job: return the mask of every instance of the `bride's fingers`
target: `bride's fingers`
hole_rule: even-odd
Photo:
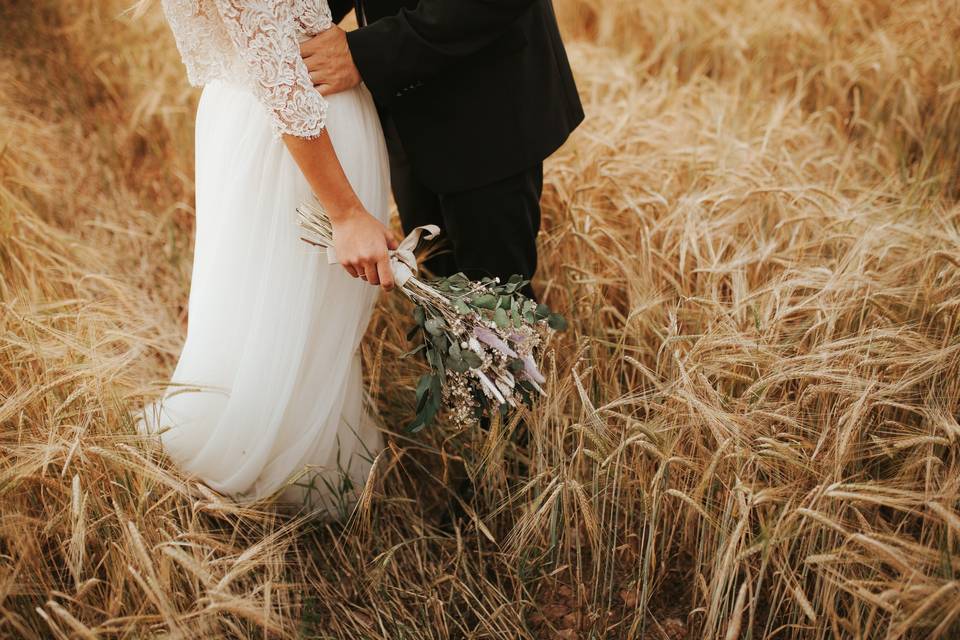
[[[379,285],[380,281],[378,276],[377,267],[376,263],[370,263],[365,264],[366,281],[372,285]]]
[[[328,84],[315,84],[315,88],[323,97],[333,92],[333,86]]]
[[[323,84],[323,76],[320,72],[316,71],[310,71],[309,75],[311,82],[314,86],[318,86]]]
[[[390,265],[389,258],[386,258],[377,263],[379,278],[381,285],[385,291],[389,291],[393,289],[395,284],[393,273]]]
[[[352,264],[344,264],[343,267],[348,273],[351,277],[355,278],[359,277],[357,270]]]

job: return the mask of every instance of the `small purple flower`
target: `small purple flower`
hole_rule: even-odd
[[[546,379],[540,372],[532,356],[528,354],[522,358],[524,365],[524,373],[529,379],[539,385],[545,383]]]
[[[517,357],[517,353],[494,332],[484,327],[478,325],[474,327],[473,333],[479,340],[492,347],[504,354],[511,357]]]

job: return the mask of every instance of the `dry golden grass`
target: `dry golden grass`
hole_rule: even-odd
[[[155,10],[139,21],[120,16],[123,0],[36,0],[0,4],[0,499],[0,637],[667,638],[948,638],[960,632],[960,60],[960,4],[955,0],[719,0],[557,0],[588,114],[587,123],[548,164],[540,285],[550,303],[573,320],[548,364],[551,396],[528,415],[529,445],[519,448],[505,424],[485,434],[438,429],[414,440],[397,433],[377,466],[368,509],[347,526],[286,520],[266,505],[239,508],[179,476],[158,450],[134,436],[128,414],[169,375],[184,337],[192,235],[192,110],[197,94],[186,86],[172,42]],[[395,358],[405,347],[402,302],[385,298],[364,346],[371,386],[386,424],[397,432],[411,412],[410,389],[417,365]],[[466,473],[478,480],[472,521],[451,534],[437,528],[453,484]]]

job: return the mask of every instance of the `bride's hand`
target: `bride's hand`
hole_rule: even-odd
[[[387,227],[361,207],[332,221],[333,233],[336,250],[336,258],[351,276],[363,278],[372,285],[381,285],[386,292],[392,290],[395,283],[389,260],[388,250],[396,249],[397,242]]]
[[[364,208],[351,186],[336,155],[329,135],[324,134],[314,138],[304,138],[286,134],[282,139],[319,200],[327,210],[331,221],[337,259],[352,277],[360,277],[373,285],[380,285],[388,291],[395,285],[387,251],[398,246],[389,230]]]

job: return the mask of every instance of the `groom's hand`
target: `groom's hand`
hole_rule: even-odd
[[[301,55],[305,62],[314,85],[322,95],[330,95],[353,88],[361,82],[360,74],[354,63],[346,38],[345,32],[336,25],[300,45]]]

